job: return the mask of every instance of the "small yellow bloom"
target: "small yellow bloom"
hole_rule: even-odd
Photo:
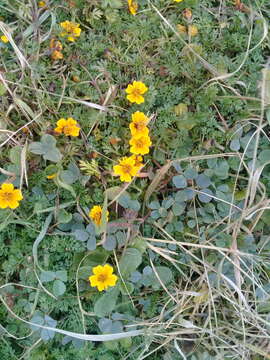
[[[9,41],[8,37],[4,35],[3,34],[0,38],[3,43],[8,43]]]
[[[136,15],[138,8],[138,3],[136,1],[132,0],[128,0],[128,4],[129,10],[132,15]]]
[[[120,180],[124,182],[130,182],[132,178],[132,177],[136,176],[141,167],[137,166],[136,165],[134,156],[130,156],[132,157],[123,157],[123,158],[119,160],[119,164],[114,166],[113,168],[115,175],[119,175],[120,176]]]
[[[193,36],[192,37],[197,35],[198,34],[198,30],[197,26],[193,25],[189,25],[188,28],[188,32],[189,36]]]
[[[63,118],[62,118],[57,121],[57,127],[53,130],[56,132],[61,134],[62,133],[66,135],[67,136],[71,136],[75,137],[79,136],[79,133],[80,129],[78,125],[77,121],[72,118],[67,118],[67,120]]]
[[[63,47],[61,41],[57,40],[53,38],[50,41],[50,49],[61,51],[62,51]]]
[[[116,285],[118,278],[113,272],[114,271],[112,266],[108,264],[103,265],[105,266],[99,265],[97,266],[92,269],[94,275],[90,276],[89,279],[91,287],[97,287],[98,291],[108,290],[107,289],[108,287],[112,287]]]
[[[50,180],[56,177],[57,175],[57,173],[53,173],[55,174],[48,175],[47,178],[47,179],[51,179]]]
[[[134,155],[136,154],[132,155],[132,158],[133,156],[135,162],[135,166],[139,168],[140,169],[142,168],[144,164],[142,163],[143,159],[143,157],[139,155]]]
[[[128,86],[125,91],[126,91],[127,95],[128,93],[127,98],[128,100],[133,103],[134,102],[138,104],[140,104],[144,102],[144,97],[142,96],[146,91],[147,93],[148,89],[146,85],[142,82],[138,81],[133,81],[133,83],[128,85]]]
[[[52,50],[51,56],[52,60],[59,60],[63,59],[63,53],[59,51],[55,50],[53,52]]]
[[[129,129],[130,127],[132,137],[137,138],[143,136],[147,136],[149,132],[149,130],[147,127],[148,121],[149,123],[149,118],[142,112],[136,111],[136,112],[132,114],[132,121],[129,126]]]
[[[3,209],[8,208],[6,207],[13,209],[17,208],[19,205],[19,200],[20,202],[23,198],[21,190],[18,189],[14,189],[14,188],[13,184],[7,183],[3,183],[0,190],[0,208]]]
[[[60,36],[67,37],[67,40],[73,42],[75,41],[77,37],[79,37],[81,33],[80,24],[68,21],[64,21],[66,22],[61,22],[60,25],[64,30],[61,34],[60,32]]]
[[[50,40],[51,57],[54,61],[55,60],[63,59],[63,55],[61,51],[62,51],[63,47],[61,41],[57,40],[53,38],[53,39]]]
[[[39,1],[38,4],[39,7],[41,8],[46,6],[46,1]]]
[[[179,33],[183,34],[187,33],[187,31],[186,26],[179,24],[176,25],[178,32],[179,30]]]
[[[184,0],[173,0],[176,2],[182,2]]]
[[[131,140],[129,142],[130,146],[131,144],[130,152],[133,154],[139,155],[143,155],[149,153],[149,148],[152,144],[152,143],[149,136],[147,135],[148,136],[143,136],[136,138],[131,138]]]
[[[96,206],[93,206],[89,213],[89,216],[94,223],[98,226],[102,225],[101,224],[102,216],[102,207],[98,205],[94,205]],[[109,218],[109,213],[107,210],[106,214],[107,218],[107,222]]]

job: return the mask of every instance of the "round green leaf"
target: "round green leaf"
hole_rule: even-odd
[[[53,284],[53,293],[55,296],[59,296],[63,295],[66,290],[66,287],[64,283],[60,280],[55,280]]]

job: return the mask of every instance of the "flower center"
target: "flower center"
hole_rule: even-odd
[[[3,199],[6,201],[11,201],[13,197],[13,194],[10,192],[4,192],[6,193],[2,194]]]
[[[140,121],[142,122],[138,122],[134,124],[135,129],[139,131],[143,130],[145,126],[144,122]]]
[[[96,213],[94,217],[96,223],[99,223],[101,219],[101,213]]]
[[[145,144],[144,143],[142,140],[138,140],[136,144],[137,147],[139,148],[143,148]]]
[[[99,274],[98,277],[98,281],[103,282],[104,283],[107,279],[107,274]]]
[[[126,165],[122,165],[123,172],[127,174],[130,173],[132,168],[131,167],[129,164],[124,164]]]
[[[135,88],[135,90],[134,88],[132,92],[134,96],[140,96],[141,94],[140,89]]]
[[[74,24],[70,24],[66,27],[66,31],[69,33],[73,33],[76,27],[77,26],[72,25]]]

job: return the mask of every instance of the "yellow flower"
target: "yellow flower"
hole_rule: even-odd
[[[68,41],[74,42],[77,37],[79,37],[81,33],[80,24],[68,21],[64,21],[66,22],[62,22],[61,21],[60,26],[65,30],[59,35],[64,37],[67,36]]]
[[[135,162],[135,166],[139,168],[140,170],[143,166],[143,162],[142,164],[143,158],[143,157],[139,155],[137,155],[133,154],[135,155],[130,156],[133,157]]]
[[[146,91],[147,93],[148,89],[146,85],[142,82],[138,81],[133,81],[133,83],[128,85],[128,86],[125,91],[126,91],[127,95],[128,93],[127,98],[128,100],[133,103],[134,102],[138,104],[140,104],[144,102],[144,97],[142,96]]]
[[[61,51],[62,51],[63,47],[61,41],[57,40],[53,38],[53,39],[50,40],[51,57],[54,61],[55,60],[63,59],[63,55]]]
[[[77,121],[72,118],[67,118],[67,120],[63,118],[62,118],[57,121],[57,127],[53,130],[58,133],[63,133],[67,136],[72,136],[76,137],[80,135],[79,134],[80,129],[78,125]]]
[[[8,37],[4,35],[3,34],[0,38],[3,43],[8,43],[9,41]]]
[[[136,166],[134,156],[130,156],[132,157],[123,157],[123,158],[119,160],[119,164],[114,166],[113,168],[115,175],[119,175],[120,176],[120,180],[124,182],[130,182],[133,176],[136,176],[140,168],[139,166]]]
[[[59,51],[55,50],[51,53],[51,58],[54,60],[58,60],[63,59],[63,53]]]
[[[129,10],[132,15],[136,15],[138,8],[138,3],[133,0],[128,0],[128,4]]]
[[[176,25],[178,31],[182,34],[188,33],[187,32],[186,26],[179,24]]]
[[[173,0],[176,2],[182,2],[184,0]]]
[[[38,4],[39,7],[41,8],[46,6],[46,1],[39,1]]]
[[[141,155],[139,154],[143,155],[149,153],[149,148],[152,144],[152,143],[149,136],[147,135],[148,136],[143,136],[136,138],[131,138],[131,141],[130,139],[129,143],[131,146],[130,151],[132,154]]]
[[[93,206],[89,213],[89,216],[94,223],[98,226],[102,225],[101,224],[102,216],[102,207],[98,205],[94,205],[96,206]],[[107,210],[106,214],[107,218],[107,222],[109,218],[109,213]]]
[[[20,202],[23,198],[21,190],[17,189],[14,189],[14,188],[13,184],[7,183],[3,183],[0,190],[0,208],[4,209],[8,207],[12,209],[16,209],[19,205],[19,200]]]
[[[112,266],[108,264],[103,265],[105,266],[99,265],[97,266],[92,269],[94,275],[90,276],[89,279],[91,287],[97,287],[98,291],[102,291],[107,289],[107,288],[111,286],[111,287],[115,286],[118,279],[118,277],[112,272],[114,271]]]
[[[193,25],[189,25],[188,28],[188,34],[191,36],[196,36],[198,34],[198,30],[197,26]]]
[[[50,180],[56,177],[57,175],[57,173],[53,173],[55,174],[48,175],[47,178],[47,179],[51,179]]]
[[[148,121],[149,123],[149,118],[142,112],[136,111],[136,112],[132,114],[132,121],[129,126],[129,129],[130,127],[132,137],[137,138],[143,136],[147,136],[149,132],[149,130],[147,127]]]

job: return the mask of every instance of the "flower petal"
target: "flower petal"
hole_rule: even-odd
[[[14,185],[10,183],[3,183],[1,187],[4,192],[13,192],[14,188]]]

